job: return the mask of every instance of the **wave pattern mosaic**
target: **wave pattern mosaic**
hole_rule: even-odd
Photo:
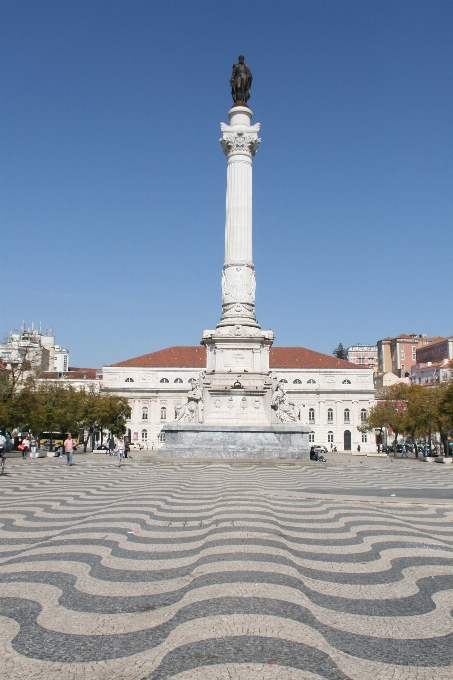
[[[298,467],[237,466],[228,464],[151,466],[132,462],[119,471],[111,461],[87,458],[73,466],[11,462],[7,475],[0,479],[0,636],[1,678],[164,680],[262,679],[295,680],[451,680],[453,676],[453,542],[452,471],[419,465],[398,472],[400,466]],[[366,488],[391,496],[393,488],[425,496],[440,494],[443,502],[366,500]],[[310,497],[308,490],[328,489],[330,498]],[[341,495],[345,489],[355,489],[358,498],[346,501]]]

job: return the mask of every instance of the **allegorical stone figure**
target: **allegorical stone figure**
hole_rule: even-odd
[[[249,66],[244,63],[244,56],[240,55],[238,63],[233,65],[233,70],[230,82],[232,89],[232,97],[234,103],[240,102],[246,104],[250,97],[250,93],[252,80],[252,75]]]

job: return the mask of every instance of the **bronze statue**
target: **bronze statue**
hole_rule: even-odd
[[[240,55],[238,63],[233,65],[233,70],[230,82],[232,89],[232,96],[234,104],[240,103],[245,105],[250,97],[250,93],[252,80],[252,75],[249,66],[244,63],[244,56]]]

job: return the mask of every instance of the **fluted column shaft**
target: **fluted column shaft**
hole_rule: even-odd
[[[225,259],[222,278],[222,317],[219,326],[229,326],[242,325],[259,327],[255,317],[255,277],[252,256],[252,159],[261,140],[258,138],[259,124],[251,126],[252,111],[247,107],[240,106],[232,108],[229,112],[230,125],[221,124],[222,135],[221,142],[227,161],[226,221],[225,230]]]

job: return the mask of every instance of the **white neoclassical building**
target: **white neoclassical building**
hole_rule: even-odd
[[[269,364],[272,374],[282,381],[289,396],[300,409],[300,422],[311,427],[310,441],[316,444],[323,444],[329,449],[332,442],[340,451],[357,450],[357,445],[361,446],[362,451],[376,451],[376,446],[373,433],[363,435],[357,428],[374,402],[373,370],[314,351],[301,347],[270,347]],[[132,411],[131,418],[127,425],[133,441],[141,441],[150,449],[160,448],[162,442],[162,426],[175,420],[176,410],[187,401],[187,396],[193,381],[197,380],[207,364],[206,350],[204,346],[176,346],[103,367],[103,389],[128,398]],[[232,372],[232,380],[241,377],[241,373]]]

